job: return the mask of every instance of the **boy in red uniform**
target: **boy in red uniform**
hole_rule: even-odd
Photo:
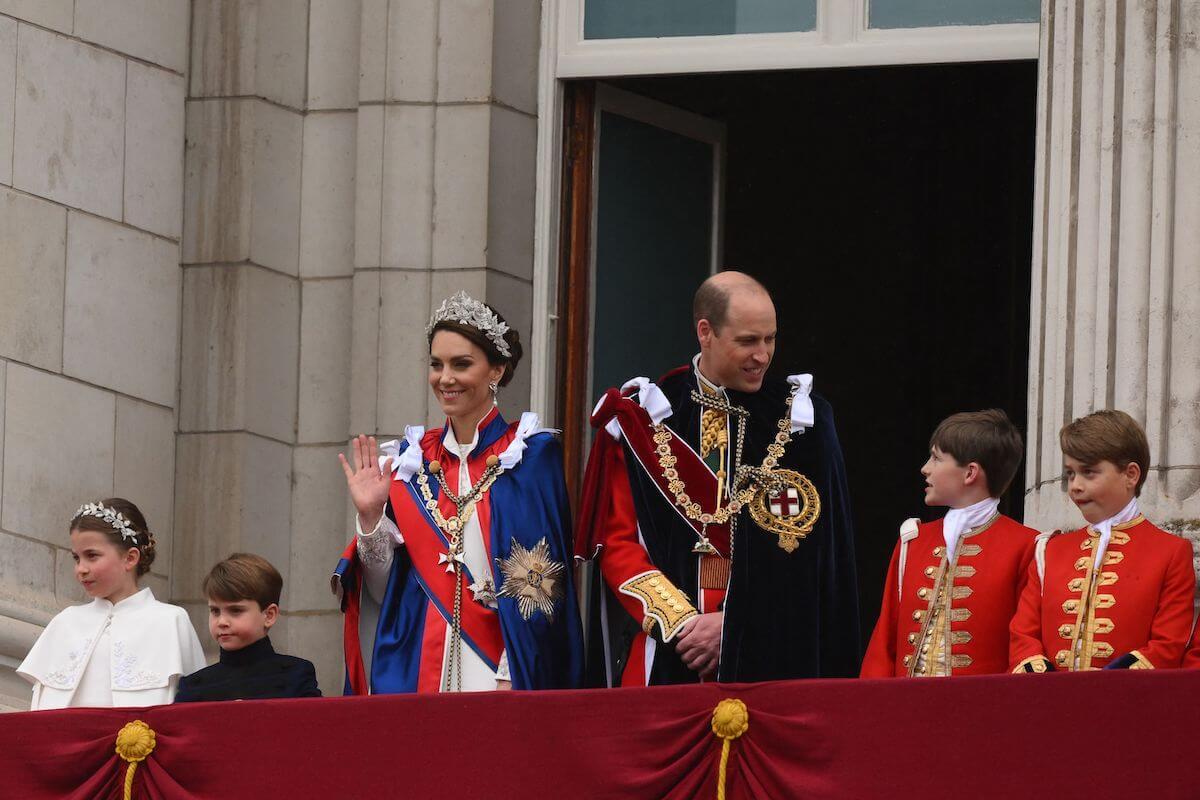
[[[1068,492],[1089,525],[1068,533],[1057,531],[1046,540],[1032,565],[1011,628],[1010,658],[1015,672],[1128,668],[1141,669],[1179,667],[1190,632],[1195,581],[1190,543],[1155,527],[1139,513],[1137,500],[1149,466],[1149,448],[1143,429],[1125,412],[1106,409],[1073,421],[1060,432]]]
[[[861,677],[970,675],[1005,672],[1008,665],[1008,627],[1033,555],[1036,532],[998,513],[999,498],[1011,482],[1024,450],[1020,434],[1002,410],[992,410],[954,414],[940,423],[930,439],[930,457],[920,472],[926,477],[925,500],[927,505],[951,507],[944,519],[922,524],[916,518],[905,520],[890,564],[880,616],[863,661]]]

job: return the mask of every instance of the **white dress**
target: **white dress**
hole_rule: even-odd
[[[180,677],[205,667],[205,659],[196,633],[184,609],[157,601],[148,587],[115,604],[98,598],[85,605],[68,607],[53,618],[16,672],[33,684],[31,710],[59,709],[71,707],[137,707],[171,703]]]

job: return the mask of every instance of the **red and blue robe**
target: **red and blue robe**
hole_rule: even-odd
[[[506,652],[513,689],[577,688],[582,680],[582,638],[573,575],[570,514],[563,476],[561,446],[551,432],[529,435],[519,462],[500,474],[474,507],[483,533],[498,594],[506,581],[501,565],[517,545],[532,551],[544,538],[552,561],[564,566],[557,576],[563,583],[550,617],[536,608],[526,620],[515,598],[499,595],[496,610],[476,602],[468,586],[477,579],[468,573],[460,583],[463,648],[469,647],[494,671]],[[438,560],[448,549],[448,539],[427,510],[416,478],[393,481],[385,512],[402,532],[404,543],[396,548],[377,624],[360,637],[360,618],[366,621],[362,574],[355,540],[348,545],[334,573],[335,586],[341,590],[345,620],[346,694],[433,692],[440,691],[448,625],[452,619],[456,578]],[[485,471],[489,455],[501,456],[517,436],[518,423],[508,424],[495,409],[479,424],[477,444],[465,462],[474,486]],[[448,426],[428,431],[420,440],[423,466],[439,460],[449,486],[457,486],[463,464],[444,444]],[[430,474],[428,485],[445,518],[458,512]],[[403,442],[399,452],[402,457],[409,444]]]

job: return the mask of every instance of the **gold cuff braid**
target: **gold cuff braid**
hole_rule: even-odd
[[[1013,668],[1012,673],[1017,674],[1021,674],[1029,672],[1038,673],[1044,673],[1052,670],[1052,666],[1050,660],[1043,655],[1037,655],[1026,658],[1020,662]]]
[[[698,613],[685,593],[681,592],[659,571],[654,570],[634,577],[622,584],[619,589],[621,593],[638,599],[641,603],[644,611],[643,628],[648,634],[652,632],[654,624],[658,625],[661,632],[663,642],[669,642],[678,632],[683,623]]]
[[[1155,669],[1154,664],[1143,654],[1138,650],[1133,650],[1130,654],[1135,658],[1135,662],[1128,669]]]

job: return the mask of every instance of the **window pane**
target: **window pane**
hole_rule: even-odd
[[[810,31],[816,28],[816,0],[585,0],[584,37],[590,39],[667,37],[750,33]]]
[[[1040,22],[1040,0],[871,0],[869,12],[869,27],[879,29],[1015,23]]]
[[[594,338],[592,376],[594,396],[637,375],[657,376],[688,361],[697,349],[690,308],[685,302],[663,302],[663,298],[687,296],[710,274],[713,209],[713,145],[606,111],[601,114],[597,197]]]

